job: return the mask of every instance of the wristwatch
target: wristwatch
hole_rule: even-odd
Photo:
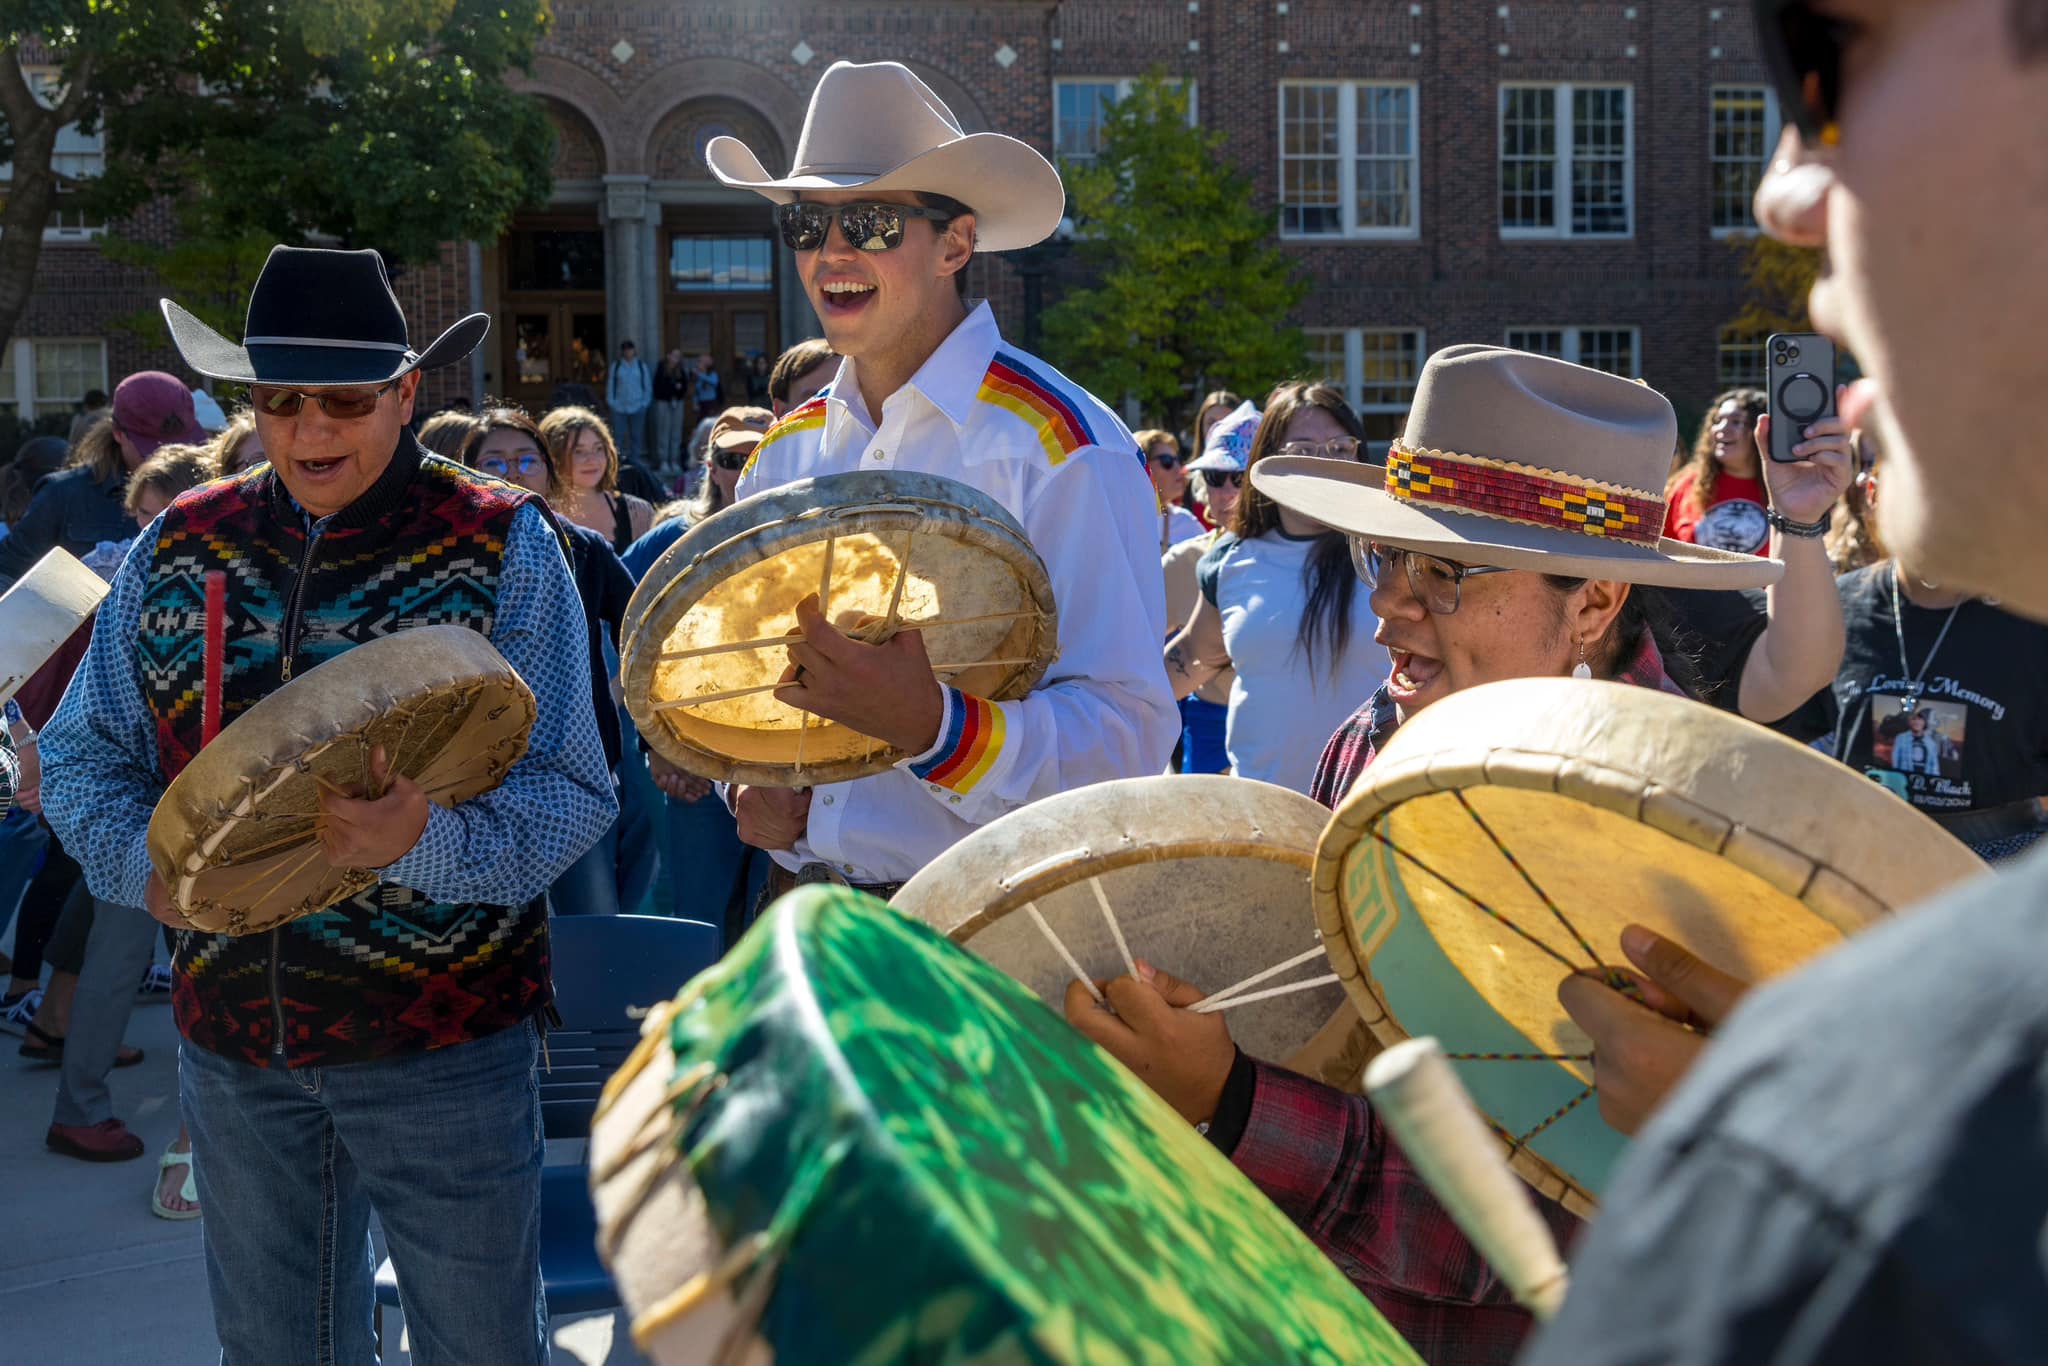
[[[1817,522],[1801,522],[1788,519],[1773,507],[1766,512],[1767,525],[1789,537],[1813,539],[1824,536],[1832,528],[1832,511],[1831,507]]]

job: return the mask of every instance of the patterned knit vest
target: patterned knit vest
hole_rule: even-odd
[[[146,702],[154,716],[163,782],[174,779],[200,746],[205,576],[224,570],[227,602],[222,725],[285,683],[287,660],[293,677],[367,640],[424,624],[458,624],[488,635],[492,629],[504,546],[515,515],[531,495],[424,453],[406,436],[385,473],[347,509],[311,527],[267,466],[182,495],[164,516],[142,605],[137,656]],[[490,1035],[536,1014],[551,1001],[545,906],[444,905],[410,889],[388,883],[271,932],[238,938],[182,933],[174,961],[173,1003],[182,1035],[198,1046],[257,1065],[326,1066],[428,1050]]]

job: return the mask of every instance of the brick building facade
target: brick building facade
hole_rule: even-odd
[[[1720,335],[1743,293],[1736,233],[1747,223],[1745,192],[1774,141],[1776,125],[1745,6],[1575,0],[768,0],[745,6],[659,0],[562,0],[533,71],[513,81],[545,104],[559,132],[553,200],[522,215],[501,242],[445,245],[438,262],[405,269],[397,286],[415,330],[428,336],[471,308],[490,311],[494,334],[472,363],[429,378],[429,401],[492,392],[543,404],[567,383],[601,389],[603,361],[629,336],[650,359],[668,346],[715,352],[734,392],[739,355],[780,347],[816,328],[758,199],[719,188],[704,171],[702,145],[722,131],[745,138],[772,168],[787,165],[811,87],[832,60],[902,59],[947,100],[968,128],[1003,130],[1050,152],[1087,155],[1095,112],[1122,82],[1156,68],[1193,85],[1194,109],[1281,217],[1281,240],[1315,283],[1296,320],[1310,330],[1317,368],[1343,383],[1378,434],[1391,434],[1421,355],[1457,341],[1514,342],[1640,375],[1693,414],[1753,357]],[[107,326],[152,301],[148,281],[103,259],[89,240],[52,242],[15,351],[16,393],[36,339],[104,339],[108,377],[174,360],[163,346]],[[1017,332],[1023,298],[1013,262],[981,260],[972,281]]]

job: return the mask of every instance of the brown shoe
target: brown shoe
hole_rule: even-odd
[[[51,1125],[46,1136],[46,1146],[53,1151],[91,1162],[111,1162],[131,1160],[142,1156],[144,1152],[143,1140],[131,1133],[118,1118],[111,1118],[98,1124],[89,1126]]]

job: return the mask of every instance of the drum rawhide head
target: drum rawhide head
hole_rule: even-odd
[[[1047,572],[1018,522],[990,496],[950,478],[908,472],[856,472],[799,481],[745,498],[690,529],[648,570],[629,605],[621,655],[625,703],[648,746],[679,768],[715,780],[788,787],[845,781],[887,770],[906,756],[896,748],[776,699],[800,600],[815,593],[828,622],[858,639],[877,644],[901,630],[921,629],[928,657],[942,682],[988,701],[1014,700],[1032,689],[1057,655],[1057,619]]]
[[[56,547],[42,557],[0,596],[0,703],[14,696],[92,613],[108,591],[108,583],[65,550]]]
[[[649,1015],[642,1044],[606,1086],[589,1147],[600,1247],[633,1319],[634,1341],[661,1366],[717,1361],[1345,1362],[1414,1364],[1418,1359],[1347,1280],[1232,1164],[1146,1087],[1011,979],[878,901],[847,888],[806,887],[780,900],[729,956]]]
[[[1226,1001],[1232,1036],[1249,1052],[1346,1089],[1357,1090],[1374,1042],[1331,974],[1315,926],[1309,874],[1328,811],[1304,795],[1274,785],[1215,775],[1164,775],[1101,783],[1040,799],[977,829],[932,862],[897,893],[891,904],[1012,975],[1057,1010],[1071,981],[1120,977],[1139,958]]]
[[[1526,1180],[1573,1211],[1588,1215],[1627,1141],[1599,1117],[1588,1040],[1556,1003],[1557,985],[1573,971],[1627,968],[1618,936],[1632,922],[1677,941],[1714,966],[1752,983],[1779,974],[1874,922],[1983,870],[1982,862],[1923,815],[1846,767],[1749,721],[1652,688],[1570,679],[1524,679],[1483,685],[1448,696],[1402,724],[1337,809],[1319,847],[1314,873],[1315,909],[1332,962],[1369,1027],[1386,1045],[1411,1036],[1435,1035]]]
[[[148,828],[151,863],[170,889],[172,905],[194,930],[235,935],[261,932],[359,895],[379,882],[373,870],[332,867],[315,832],[320,790],[364,792],[370,788],[370,751],[383,745],[390,774],[411,777],[435,805],[452,806],[496,787],[526,751],[535,715],[535,701],[524,681],[484,636],[461,626],[417,627],[366,642],[307,671],[242,712],[193,758],[160,798]]]

